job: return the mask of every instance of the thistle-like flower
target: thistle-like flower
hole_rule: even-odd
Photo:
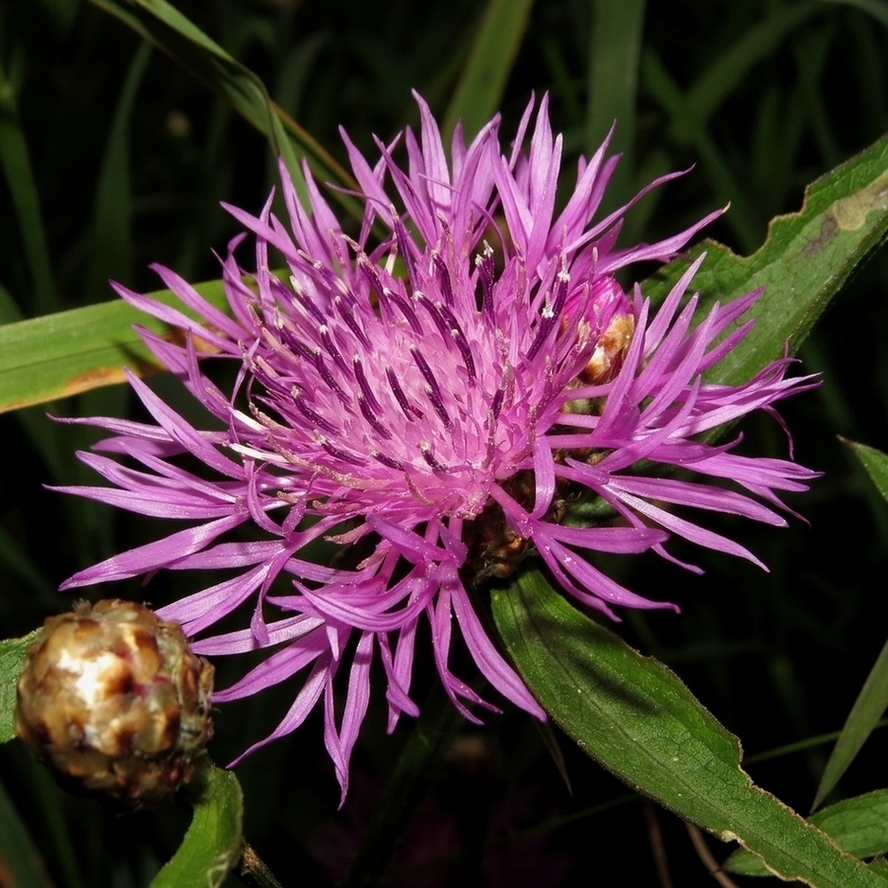
[[[211,657],[269,648],[268,658],[213,700],[233,701],[285,680],[299,682],[294,702],[276,730],[253,748],[295,730],[323,697],[326,745],[345,795],[350,755],[368,706],[370,663],[376,656],[384,669],[391,730],[402,713],[418,714],[410,693],[417,631],[427,623],[437,671],[452,702],[469,720],[478,720],[469,707],[495,708],[449,670],[456,629],[482,674],[499,694],[541,719],[545,714],[490,637],[473,601],[485,579],[508,576],[525,555],[535,552],[567,594],[612,616],[611,606],[670,607],[632,594],[594,566],[594,553],[660,553],[671,534],[759,563],[744,547],[675,513],[673,507],[730,513],[781,526],[779,491],[802,491],[815,473],[786,460],[750,458],[704,441],[704,433],[814,384],[809,377],[784,379],[789,360],[777,361],[742,386],[713,385],[702,377],[744,337],[750,324],[736,325],[759,294],[713,308],[693,325],[697,296],[683,299],[702,258],[690,267],[655,314],[637,287],[630,297],[615,280],[615,271],[636,261],[671,259],[716,213],[668,240],[621,249],[615,245],[626,207],[593,222],[617,157],[606,158],[606,142],[590,160],[580,160],[575,188],[560,214],[555,209],[563,140],[551,133],[545,97],[534,116],[530,102],[509,153],[501,151],[497,117],[467,146],[457,130],[448,159],[429,107],[420,98],[420,138],[408,130],[371,165],[343,133],[366,210],[359,233],[348,237],[305,166],[309,200],[302,206],[286,169],[280,168],[288,225],[271,214],[271,197],[258,217],[227,207],[256,240],[256,264],[248,282],[233,253],[245,234],[233,240],[222,268],[230,315],[217,310],[169,268],[155,270],[198,319],[117,285],[124,300],[184,332],[184,345],[141,331],[156,357],[178,375],[215,421],[196,429],[133,376],[130,383],[155,421],[149,424],[106,418],[84,420],[114,434],[80,457],[112,486],[63,489],[140,513],[188,522],[188,527],[82,571],[63,584],[67,588],[172,570],[228,569],[230,577],[158,610],[161,618],[179,621],[197,653]],[[610,505],[621,521],[584,528],[564,519],[574,503],[596,498]],[[214,623],[252,602],[249,628],[207,636]],[[234,391],[222,391],[205,372],[215,360],[236,362]],[[329,565],[310,559],[307,546],[322,539],[338,548]],[[345,704],[337,713],[332,685],[339,670],[347,673]],[[284,273],[272,271],[271,248],[282,254]],[[695,472],[701,481],[676,477],[675,467]]]

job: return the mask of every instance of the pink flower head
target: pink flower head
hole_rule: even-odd
[[[709,385],[701,375],[740,342],[750,324],[730,330],[759,294],[713,308],[693,325],[697,296],[683,299],[702,258],[687,271],[656,314],[637,288],[630,299],[613,274],[634,261],[671,259],[714,215],[662,242],[618,249],[616,241],[626,207],[593,222],[617,158],[606,158],[607,141],[589,161],[581,159],[572,196],[556,215],[562,143],[550,130],[546,100],[526,108],[510,153],[501,150],[497,117],[467,146],[458,130],[447,159],[437,124],[419,96],[420,136],[407,129],[400,139],[406,163],[381,141],[375,167],[343,136],[366,208],[358,237],[348,237],[305,166],[310,205],[301,205],[287,171],[280,167],[287,223],[272,215],[270,199],[258,217],[227,207],[257,241],[249,285],[231,250],[222,267],[230,315],[215,309],[170,269],[155,270],[198,319],[116,285],[127,302],[185,332],[184,345],[140,331],[157,358],[175,372],[215,421],[198,430],[133,376],[130,383],[155,421],[149,424],[106,418],[85,420],[113,434],[81,458],[111,485],[63,489],[147,515],[183,520],[187,527],[82,571],[63,584],[67,588],[172,570],[228,569],[229,578],[160,609],[160,617],[179,621],[201,655],[216,656],[270,648],[268,658],[214,700],[233,701],[302,673],[291,709],[263,744],[294,730],[323,699],[326,745],[345,795],[351,751],[369,703],[371,662],[376,656],[384,669],[391,730],[402,713],[418,714],[410,693],[417,630],[428,624],[439,678],[455,706],[473,722],[471,707],[495,708],[449,670],[455,628],[484,676],[501,695],[541,719],[543,711],[489,636],[473,602],[479,583],[511,574],[525,555],[535,551],[567,594],[612,616],[611,606],[672,607],[641,598],[599,571],[590,553],[660,552],[671,534],[759,563],[744,547],[673,512],[672,505],[740,515],[781,526],[779,491],[801,491],[815,474],[788,461],[734,455],[733,444],[712,446],[700,434],[812,385],[811,378],[785,379],[788,360],[777,361],[742,386]],[[572,501],[597,497],[622,516],[619,526],[578,527],[564,522]],[[204,371],[216,360],[234,361],[238,373],[233,392],[221,391]],[[214,623],[252,601],[248,628],[208,635]],[[329,565],[312,561],[307,546],[323,539],[338,549]],[[339,670],[348,674],[345,704],[337,712],[332,685]],[[271,248],[283,255],[284,273],[272,272]],[[697,482],[676,478],[675,466],[698,473]],[[709,483],[730,478],[739,491]]]

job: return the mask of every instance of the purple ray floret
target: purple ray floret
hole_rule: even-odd
[[[326,744],[345,796],[351,752],[369,703],[371,663],[378,662],[385,677],[390,730],[402,715],[419,713],[410,691],[416,639],[431,636],[434,663],[453,705],[474,722],[479,708],[494,708],[451,670],[451,649],[460,639],[484,677],[501,696],[541,719],[546,716],[489,634],[477,606],[485,582],[509,577],[527,554],[539,555],[556,583],[577,600],[614,617],[612,607],[671,607],[626,590],[596,567],[594,553],[666,553],[670,535],[760,563],[746,548],[697,522],[696,514],[720,511],[777,526],[785,523],[780,493],[801,491],[816,474],[788,460],[737,455],[732,443],[708,443],[705,433],[816,384],[811,377],[786,378],[789,360],[776,361],[743,385],[715,385],[702,376],[740,342],[749,327],[736,325],[759,294],[699,313],[689,287],[702,257],[690,267],[655,314],[639,290],[626,294],[613,275],[635,261],[669,261],[717,212],[667,240],[628,248],[615,247],[626,206],[599,220],[595,216],[617,159],[606,157],[607,143],[579,166],[575,187],[562,211],[555,210],[563,140],[550,131],[546,99],[528,106],[510,151],[501,149],[497,117],[467,146],[458,129],[447,155],[431,111],[417,96],[422,125],[380,150],[375,167],[342,134],[366,210],[357,236],[347,236],[306,166],[307,206],[301,204],[285,167],[280,168],[286,220],[273,216],[270,199],[258,216],[227,208],[256,241],[255,266],[245,272],[233,255],[246,235],[236,238],[221,266],[230,311],[223,314],[169,268],[155,269],[189,314],[115,285],[125,301],[184,332],[175,341],[141,330],[145,342],[209,413],[205,428],[196,428],[133,376],[130,382],[153,421],[142,423],[99,417],[84,420],[111,434],[82,458],[107,484],[63,489],[138,513],[185,522],[163,538],[115,556],[68,579],[64,589],[154,573],[160,569],[228,571],[226,578],[160,609],[160,617],[180,621],[198,653],[217,657],[268,648],[267,658],[214,700],[233,701],[284,681],[295,684],[295,700],[278,727],[252,749],[295,730],[318,704],[324,711]],[[598,498],[616,515],[604,525],[582,527],[568,518],[573,505]],[[223,392],[209,369],[220,361],[235,363],[234,385]],[[243,629],[213,634],[215,624],[233,612],[252,614]],[[338,552],[329,564],[317,564],[310,554],[321,540]],[[334,678],[343,672],[344,705],[334,706]]]

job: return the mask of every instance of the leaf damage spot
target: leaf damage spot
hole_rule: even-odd
[[[126,382],[126,378],[121,367],[102,367],[93,369],[69,378],[64,383],[60,392],[60,396],[68,396],[90,390],[94,388]]]
[[[810,258],[824,249],[829,243],[835,235],[838,230],[838,226],[832,215],[828,214],[823,217],[819,235],[808,243],[802,252],[802,256],[806,258]]]
[[[883,210],[888,208],[888,171],[864,188],[846,197],[835,201],[830,209],[830,214],[840,229],[844,231],[857,231],[864,225],[867,215],[874,210]]]

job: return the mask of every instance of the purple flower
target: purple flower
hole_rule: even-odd
[[[84,420],[113,434],[80,457],[111,485],[62,489],[150,516],[183,520],[187,527],[80,572],[64,583],[64,589],[170,570],[228,569],[230,577],[159,610],[160,617],[179,621],[199,654],[213,656],[273,648],[266,660],[213,699],[231,701],[302,674],[294,702],[276,730],[253,748],[292,731],[323,700],[326,744],[345,795],[349,758],[368,705],[372,658],[384,668],[391,730],[402,713],[418,714],[410,695],[416,633],[427,624],[440,679],[457,709],[474,722],[473,705],[495,709],[449,670],[453,634],[458,631],[482,674],[501,695],[541,719],[546,716],[489,636],[476,610],[477,587],[490,577],[508,577],[526,554],[537,552],[559,585],[580,602],[613,616],[610,606],[673,607],[636,596],[596,568],[590,553],[661,553],[670,534],[759,563],[744,547],[674,512],[672,506],[735,514],[780,527],[781,491],[801,491],[816,474],[789,461],[736,455],[731,444],[706,444],[703,433],[813,385],[810,377],[785,379],[788,360],[777,361],[742,386],[707,384],[701,375],[737,346],[752,322],[737,326],[757,292],[695,319],[697,296],[683,299],[702,258],[687,271],[655,314],[637,287],[630,298],[615,281],[615,271],[639,260],[669,260],[718,212],[668,240],[624,249],[615,245],[626,207],[592,222],[617,159],[605,157],[607,141],[589,161],[580,159],[575,188],[561,213],[554,212],[563,140],[552,136],[544,97],[529,136],[534,102],[527,107],[510,153],[500,150],[497,117],[467,146],[458,130],[447,161],[437,124],[419,97],[420,138],[407,129],[392,146],[377,142],[380,158],[373,168],[343,133],[366,210],[358,236],[347,236],[306,168],[310,205],[303,208],[285,168],[280,168],[287,225],[272,214],[270,199],[258,217],[227,207],[256,239],[256,264],[246,284],[232,245],[222,266],[230,316],[209,305],[188,283],[163,266],[155,271],[199,320],[117,285],[124,300],[185,332],[184,345],[141,331],[154,354],[180,378],[215,421],[196,429],[134,376],[130,380],[154,423],[98,418]],[[565,520],[574,504],[598,498],[611,506],[622,520],[585,528]],[[234,610],[253,607],[249,628],[213,636],[205,632]],[[207,369],[218,360],[236,362],[237,380],[230,393],[214,385]],[[322,540],[338,552],[329,564],[317,564],[308,553]],[[334,707],[334,677],[347,673],[347,694],[340,712]],[[285,274],[272,273],[271,248],[283,255]],[[677,477],[675,467],[696,472],[697,482]],[[734,491],[709,481],[733,480]]]

